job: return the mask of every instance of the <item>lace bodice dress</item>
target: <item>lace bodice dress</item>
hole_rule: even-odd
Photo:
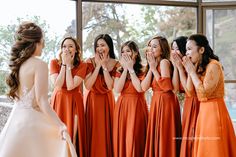
[[[200,77],[201,81],[200,85],[196,88],[196,92],[200,103],[200,107],[196,125],[195,139],[194,144],[194,157],[236,157],[236,138],[231,120],[228,112],[226,106],[224,99],[224,75],[223,70],[221,65],[218,61],[214,60],[210,60],[210,62],[206,68],[206,72]]]

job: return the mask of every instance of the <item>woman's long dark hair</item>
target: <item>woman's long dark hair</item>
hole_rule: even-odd
[[[209,44],[209,41],[208,41],[206,36],[201,34],[195,34],[191,35],[188,39],[189,40],[195,41],[196,45],[198,46],[198,50],[202,47],[204,47],[204,53],[202,55],[202,59],[198,69],[197,68],[197,72],[200,74],[203,74],[205,72],[207,64],[208,65],[210,61],[210,59],[214,59],[218,61],[219,61],[219,57],[216,55],[214,53],[212,49]]]
[[[184,36],[180,36],[176,38],[175,38],[171,44],[171,48],[173,46],[173,42],[176,42],[177,45],[179,50],[183,57],[184,56],[186,55],[186,45],[188,37]]]
[[[109,57],[115,59],[116,57],[115,58],[114,48],[113,41],[111,37],[107,34],[101,34],[97,36],[94,41],[94,52],[96,52],[97,44],[98,40],[101,39],[105,40],[105,41],[107,44],[109,48]],[[102,66],[99,71],[99,74],[103,74]]]
[[[62,50],[64,42],[68,39],[73,41],[75,45],[76,49],[76,52],[74,57],[73,66],[76,66],[80,64],[81,60],[81,47],[76,39],[72,37],[65,37],[62,41],[60,46],[61,50],[60,54],[59,55],[59,60],[58,64],[61,64],[62,63],[62,59],[61,54],[62,56]]]
[[[107,34],[102,34],[98,35],[95,39],[94,44],[94,52],[96,52],[97,43],[99,39],[101,39],[105,40],[105,41],[107,44],[109,48],[109,57],[115,59],[116,57],[115,58],[114,48],[113,41],[111,37]]]
[[[138,46],[134,41],[128,41],[124,43],[123,45],[122,43],[121,50],[122,53],[122,49],[126,46],[128,46],[133,53],[135,54],[132,54],[136,56],[135,60],[134,67],[133,67],[136,74],[139,75],[141,72],[142,74],[142,69],[143,67],[141,63],[141,58]],[[120,72],[124,71],[123,70],[123,69],[124,68],[120,69]]]
[[[37,43],[41,43],[40,42],[43,37],[43,33],[40,27],[35,24],[31,22],[23,22],[18,28],[15,34],[15,42],[13,45],[11,49],[10,56],[10,60],[9,64],[10,70],[11,70],[9,75],[7,76],[6,81],[7,84],[10,88],[9,93],[8,91],[7,95],[10,99],[14,99],[19,98],[17,95],[17,91],[19,87],[20,82],[19,81],[19,70],[21,66],[26,60],[32,56],[36,49],[36,47]]]

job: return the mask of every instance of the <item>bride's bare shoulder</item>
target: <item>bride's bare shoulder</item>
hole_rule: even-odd
[[[41,59],[37,57],[31,57],[31,60],[36,63],[39,64],[40,64],[47,63],[45,62]]]
[[[30,57],[31,63],[32,65],[33,63],[36,67],[41,68],[43,66],[47,66],[47,63],[42,60],[41,59],[36,57],[32,57],[31,59]]]

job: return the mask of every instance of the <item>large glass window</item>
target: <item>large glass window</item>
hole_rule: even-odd
[[[163,0],[166,1],[176,1],[181,2],[179,1],[184,2],[196,2],[198,0]]]
[[[236,83],[226,83],[225,86],[225,102],[226,102],[229,113],[234,123],[235,125],[236,123],[236,99],[235,95],[236,91]]]
[[[83,2],[82,8],[83,16],[83,22],[82,26],[83,30],[83,44],[84,56],[85,58],[89,57],[93,55],[93,42],[95,38],[98,34],[105,33],[110,34],[113,38],[117,56],[120,49],[122,43],[128,40],[133,40],[137,42],[141,50],[145,47],[146,42],[153,36],[157,34],[164,35],[170,41],[177,36],[182,35],[189,35],[196,32],[196,8],[184,7],[159,6],[149,5],[130,4],[108,3],[101,3]]]
[[[204,2],[232,2],[236,1],[236,0],[201,0]]]
[[[219,57],[220,61],[223,65],[225,78],[226,81],[225,88],[226,93],[225,98],[228,109],[231,116],[232,117],[236,124],[236,99],[235,95],[236,91],[236,83],[231,83],[227,83],[228,80],[234,81],[236,82],[236,73],[235,69],[236,65],[235,59],[236,61],[236,54],[235,56],[236,48],[236,37],[234,32],[236,32],[236,9],[228,10],[230,9],[207,9],[206,12],[206,34],[215,52]]]
[[[63,36],[69,34],[75,36],[76,24],[75,26],[76,10],[75,1],[61,0],[60,1],[54,0],[47,1],[47,0],[36,1],[26,0],[17,1],[13,0],[2,1],[0,7],[0,39],[1,43],[0,46],[1,54],[0,58],[5,60],[8,55],[13,38],[13,34],[16,27],[20,22],[25,21],[32,21],[36,23],[41,26],[45,33],[46,45],[43,56],[42,56],[45,61],[48,61],[51,57],[55,57],[55,54],[58,49],[58,44]]]
[[[218,55],[222,62],[224,67],[225,79],[228,80],[236,80],[236,72],[233,67],[236,67],[236,62],[235,64],[236,56],[235,54],[236,50],[236,37],[233,32],[236,32],[236,9],[234,10],[220,10],[210,9],[206,11],[207,18],[206,27],[206,33],[216,54]]]

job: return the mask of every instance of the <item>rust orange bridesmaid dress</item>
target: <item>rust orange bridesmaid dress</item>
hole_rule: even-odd
[[[202,82],[196,89],[197,96],[200,102],[200,107],[196,127],[194,147],[194,157],[236,157],[236,138],[231,119],[229,115],[225,104],[224,97],[224,76],[221,64],[215,60],[211,60],[209,64],[207,65],[205,73],[200,78]],[[216,81],[212,81],[214,77],[220,78]],[[215,70],[217,66],[217,71]],[[214,70],[211,69],[214,67]]]
[[[76,88],[72,90],[68,91],[66,87],[66,82],[64,82],[63,86],[60,90],[56,89],[53,92],[51,99],[51,104],[53,108],[62,121],[66,124],[69,133],[76,148],[76,149],[78,156],[86,157],[87,155],[86,133],[86,127],[84,109],[83,101],[83,97],[79,86]],[[71,70],[73,78],[74,76],[78,76],[84,79],[86,75],[87,69],[87,64],[82,62],[80,64],[72,69]],[[57,60],[52,60],[50,64],[50,74],[59,73],[61,68]]]
[[[181,146],[180,157],[192,157],[193,155],[194,140],[196,127],[196,123],[199,110],[199,102],[196,93],[192,93],[192,95],[187,95],[189,94],[185,93],[185,97],[183,110],[182,117],[182,139]]]
[[[113,143],[112,136],[113,118],[113,114],[115,102],[114,96],[112,90],[109,90],[106,85],[103,73],[99,73],[95,82],[93,86],[89,92],[86,99],[86,120],[87,130],[88,156],[91,157],[113,157]],[[88,65],[88,73],[94,71],[95,67],[94,67],[93,63],[87,63]],[[109,72],[111,76],[115,76],[116,68],[116,66],[114,66],[113,70]]]
[[[146,140],[145,157],[178,157],[180,152],[181,136],[181,120],[180,109],[179,104],[175,95],[172,91],[173,89],[171,78],[160,78],[157,82],[154,78],[151,85],[153,92],[153,96],[151,102],[151,106],[148,123],[147,135]],[[160,66],[158,66],[158,70],[160,73]]]
[[[148,118],[148,112],[144,92],[140,93],[136,91],[131,81],[131,79],[127,78],[123,89],[118,99],[115,107],[114,116],[114,127],[113,131],[114,149],[114,157],[142,157],[144,156],[146,137],[146,133]],[[120,77],[122,75],[118,71],[116,77]],[[141,79],[142,76],[138,77]]]

